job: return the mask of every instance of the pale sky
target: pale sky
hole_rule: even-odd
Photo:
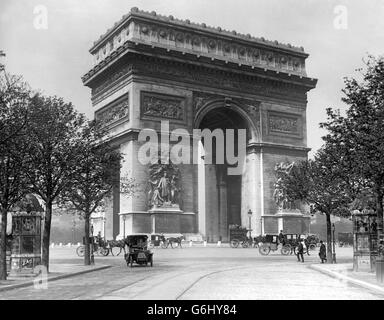
[[[155,11],[159,14],[170,15],[180,19],[189,19],[193,22],[204,23],[208,25],[238,32],[303,47],[310,55],[306,62],[308,76],[319,79],[317,88],[309,92],[307,114],[308,146],[314,151],[322,145],[321,137],[324,133],[317,124],[326,119],[325,112],[326,107],[344,108],[341,100],[344,76],[359,75],[354,70],[363,66],[362,59],[369,53],[376,55],[384,53],[384,0],[235,0],[57,0],[0,0],[0,50],[4,50],[7,56],[1,60],[9,72],[22,75],[32,88],[41,90],[47,94],[60,96],[74,104],[79,111],[92,118],[93,112],[90,100],[90,89],[82,85],[81,78],[91,67],[92,58],[88,51],[95,40],[116,22],[133,7],[148,11]],[[46,30],[34,28],[34,8],[39,5],[46,6],[48,14],[48,27]],[[335,7],[342,5],[347,11],[347,29],[336,29],[334,22],[337,17]]]

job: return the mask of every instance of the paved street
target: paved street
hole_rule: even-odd
[[[0,292],[0,299],[127,299],[131,300],[172,299],[199,299],[203,300],[212,299],[274,299],[278,300],[293,299],[346,299],[350,300],[371,299],[384,299],[384,296],[330,277],[309,268],[311,264],[318,263],[317,252],[313,252],[311,256],[305,256],[305,263],[298,263],[295,256],[282,256],[278,253],[272,253],[268,256],[261,256],[257,249],[234,249],[226,247],[217,248],[213,247],[186,247],[182,249],[154,249],[154,267],[140,267],[128,268],[122,256],[114,257],[96,257],[96,264],[111,264],[111,268],[50,282],[47,289],[36,289],[29,287]],[[75,248],[54,248],[51,252],[51,258],[53,263],[81,263],[81,259],[76,256]],[[351,249],[339,249],[339,262],[345,261],[351,253]]]

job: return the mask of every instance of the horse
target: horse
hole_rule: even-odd
[[[167,239],[172,248],[173,248],[173,243],[176,243],[181,249],[182,247],[182,240],[185,240],[185,237],[182,235],[178,237],[171,237]]]
[[[120,248],[120,249],[118,253],[115,255],[119,255],[123,249],[125,254],[126,253],[125,246],[125,240],[107,240],[107,243],[111,251],[112,255],[114,255],[111,249],[115,247]]]
[[[265,241],[265,237],[261,235],[258,236],[253,238],[253,247],[258,247],[260,243],[266,242]]]

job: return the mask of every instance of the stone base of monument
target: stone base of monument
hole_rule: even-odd
[[[142,233],[149,234],[153,233],[176,234],[192,234],[196,235],[195,224],[196,226],[196,214],[193,212],[183,212],[178,205],[168,205],[170,206],[155,207],[147,211],[140,211],[120,213],[120,232],[116,239],[122,239],[126,236],[131,234]]]
[[[155,207],[148,211],[151,217],[151,233],[181,233],[181,216],[183,212],[178,205],[168,205],[170,206]]]
[[[310,217],[303,214],[300,210],[296,209],[282,209],[274,216],[277,218],[278,226],[278,232],[283,229],[283,233],[294,234],[304,234],[309,232]]]

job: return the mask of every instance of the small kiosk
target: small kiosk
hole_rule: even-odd
[[[14,276],[25,275],[25,276],[34,275],[34,267],[41,264],[41,225],[43,210],[35,196],[29,193],[25,198],[16,204],[12,209],[12,233],[11,256],[10,262],[11,266],[10,275]]]
[[[352,212],[353,222],[353,246],[354,250],[353,255],[353,271],[365,271],[374,272],[378,250],[378,233],[377,228],[378,228],[376,212],[371,209],[364,209],[362,210],[355,210]]]

